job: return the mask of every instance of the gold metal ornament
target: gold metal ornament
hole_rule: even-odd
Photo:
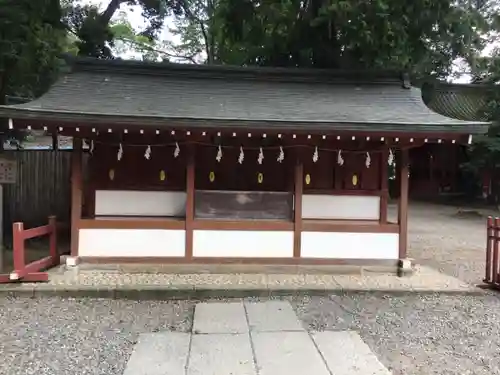
[[[306,186],[307,184],[308,186],[311,182],[311,178],[310,174],[306,174],[305,179]]]
[[[160,177],[160,181],[165,181],[166,179],[166,174],[164,170],[161,170],[160,172],[159,179]]]
[[[352,184],[353,186],[357,186],[358,182],[358,177],[355,173],[352,177]]]
[[[112,181],[113,181],[115,176],[115,172],[114,169],[110,169],[108,175],[109,175],[109,179]]]
[[[257,180],[259,184],[262,184],[263,182],[263,178],[264,178],[262,173],[258,173]]]
[[[215,178],[215,174],[212,170],[209,174],[209,180],[210,182],[214,182]]]

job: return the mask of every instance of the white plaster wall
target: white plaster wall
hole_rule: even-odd
[[[79,234],[79,256],[110,257],[183,257],[185,254],[185,230],[139,229],[80,229]]]
[[[101,190],[97,190],[95,198],[95,215],[120,216],[177,216],[181,217],[185,216],[186,192],[147,191]]]
[[[293,231],[260,231],[216,230],[195,230],[193,236],[193,256],[198,257],[245,257],[282,258],[293,257],[293,248],[294,236]]]
[[[305,219],[320,219],[369,220],[378,220],[380,216],[380,196],[360,196],[338,195],[325,195],[305,194],[302,198],[302,217]]]
[[[303,232],[301,236],[301,257],[306,258],[328,258],[361,259],[389,259],[394,260],[398,259],[399,253],[399,235],[396,233],[369,233],[315,232]]]

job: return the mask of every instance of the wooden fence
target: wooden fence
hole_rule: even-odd
[[[60,223],[69,223],[70,215],[71,190],[70,181],[71,151],[22,150],[18,151],[6,151],[7,155],[17,161],[17,180],[15,184],[7,184],[3,186],[3,224],[4,234],[7,239],[12,235],[11,230],[13,222],[22,222],[28,227],[35,227],[43,225],[46,221],[47,216],[52,215],[57,216]]]
[[[5,283],[21,281],[28,282],[45,282],[49,280],[48,273],[44,271],[60,264],[60,258],[57,243],[57,224],[55,216],[50,216],[47,225],[28,229],[24,229],[24,223],[18,222],[13,224],[13,270],[8,274],[0,274],[0,283]],[[38,260],[27,263],[26,254],[25,242],[30,239],[43,236],[49,236],[49,255]]]
[[[500,243],[500,218],[496,218],[488,217],[487,224],[487,235],[486,258],[486,264],[485,277],[484,282],[496,288],[500,288],[500,251],[499,247]]]

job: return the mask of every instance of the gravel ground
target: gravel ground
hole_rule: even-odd
[[[305,326],[312,330],[356,330],[394,375],[466,374],[489,375],[500,374],[500,299],[494,295],[462,296],[412,295],[401,297],[365,294],[325,297],[302,297],[291,300]],[[9,300],[5,298],[0,302],[4,307],[0,313],[0,375],[38,374],[69,375],[121,375],[139,333],[166,330],[186,331],[191,327],[194,302],[139,302],[118,300],[42,298],[37,300],[21,298]]]
[[[358,331],[364,340],[378,356],[382,363],[396,375],[465,374],[484,375],[500,374],[500,299],[494,295],[474,296],[412,295],[405,297],[392,297],[366,294],[353,296],[335,296],[328,298],[304,298],[296,302],[297,313],[310,330],[343,330],[352,329]]]
[[[482,216],[477,213],[465,214],[458,214],[468,210],[465,208],[430,204],[414,203],[410,206],[409,217],[409,256],[415,259],[419,263],[426,265],[467,282],[475,285],[481,283],[484,277],[485,267],[486,227],[486,215],[492,212],[481,212]],[[390,216],[395,217],[395,208],[391,207]]]
[[[125,366],[139,333],[167,330],[185,331],[190,329],[193,310],[193,304],[189,302],[163,302],[92,299],[63,299],[55,298],[29,299],[25,298],[11,299],[1,297],[0,302],[0,375],[41,375],[50,374],[59,375],[122,374]]]

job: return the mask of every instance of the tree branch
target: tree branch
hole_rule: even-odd
[[[187,1],[186,0],[182,0],[181,5],[182,8],[187,17],[193,22],[195,22],[199,24],[202,34],[204,39],[205,51],[207,55],[207,61],[209,65],[213,62],[213,58],[212,54],[210,50],[210,42],[208,34],[203,20],[196,16],[191,10]]]
[[[173,54],[166,51],[160,50],[151,46],[135,40],[124,37],[120,37],[115,40],[119,40],[125,43],[131,44],[144,49],[150,52],[158,53],[158,54],[167,56],[167,57],[187,60],[193,63],[194,64],[198,64],[195,59],[195,55],[191,56]]]
[[[106,25],[109,25],[111,19],[116,11],[121,5],[123,3],[127,2],[127,0],[111,0],[107,7],[103,13],[101,13],[100,18],[101,22]]]

